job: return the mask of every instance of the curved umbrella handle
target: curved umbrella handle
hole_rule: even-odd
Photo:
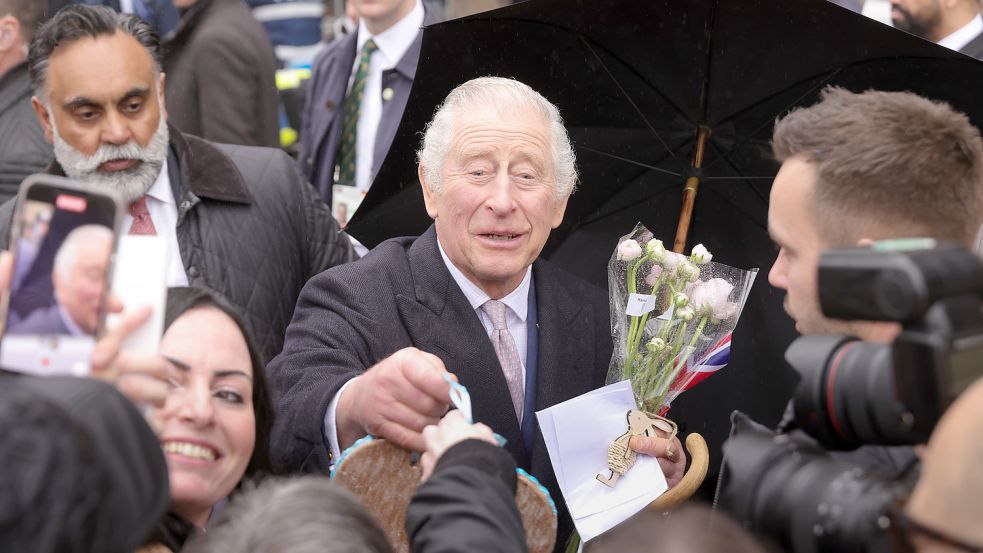
[[[696,492],[706,477],[709,465],[709,454],[708,447],[703,437],[698,433],[691,433],[687,438],[685,444],[691,458],[690,467],[678,484],[661,495],[649,504],[647,508],[652,510],[663,511],[668,510],[685,501]]]

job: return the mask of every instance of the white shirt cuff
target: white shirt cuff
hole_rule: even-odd
[[[336,411],[339,399],[349,385],[359,377],[354,377],[346,382],[338,391],[334,396],[329,404],[324,418],[322,431],[325,440],[329,445],[329,453],[331,454],[332,466],[340,459],[342,453],[340,449],[336,425]]]

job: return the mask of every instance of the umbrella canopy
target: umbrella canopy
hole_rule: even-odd
[[[475,77],[493,75],[515,78],[530,85],[559,107],[573,139],[582,176],[578,191],[570,199],[563,224],[553,232],[543,253],[556,263],[601,286],[606,286],[605,266],[617,240],[641,221],[668,244],[675,235],[686,177],[697,176],[701,183],[687,245],[704,242],[721,262],[743,267],[769,267],[775,256],[766,232],[768,192],[778,166],[771,158],[769,145],[774,119],[795,107],[814,103],[824,85],[837,85],[853,90],[907,90],[952,104],[979,126],[983,121],[983,63],[819,0],[533,0],[501,9],[426,27],[414,86],[396,138],[370,192],[348,227],[352,233],[369,247],[392,236],[420,234],[429,224],[416,175],[415,152],[423,129],[439,102],[458,84]],[[739,407],[766,423],[776,421],[797,379],[781,357],[794,332],[781,307],[781,293],[758,281],[735,334],[731,366],[674,402],[672,416],[690,429],[704,432],[715,455],[728,430],[727,414]],[[702,161],[694,166],[699,134],[703,134]]]

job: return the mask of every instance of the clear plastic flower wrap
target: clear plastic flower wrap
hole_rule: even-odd
[[[671,252],[640,223],[632,233],[621,238],[608,265],[609,294],[614,351],[607,379],[608,383],[629,379],[639,408],[652,413],[663,415],[676,397],[726,365],[729,359],[731,337],[757,273],[757,269],[744,270],[713,262],[713,255],[701,244],[695,246],[689,257]]]

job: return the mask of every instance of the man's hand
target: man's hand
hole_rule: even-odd
[[[133,402],[139,405],[151,405],[159,408],[164,405],[168,391],[169,364],[160,356],[143,353],[125,351],[121,349],[123,341],[149,318],[151,311],[150,306],[123,314],[115,327],[107,331],[97,342],[91,356],[91,376],[101,379],[114,385]],[[111,299],[108,310],[113,311],[118,310]]]
[[[425,427],[422,434],[426,445],[426,449],[421,457],[420,462],[423,472],[421,481],[428,480],[438,460],[448,448],[460,442],[469,439],[479,439],[497,445],[494,435],[490,428],[481,423],[471,424],[466,421],[462,413],[458,410],[453,410],[443,417],[438,424]]]
[[[673,487],[681,480],[685,473],[686,463],[686,455],[678,438],[672,437],[671,447],[667,448],[670,443],[668,438],[638,436],[634,436],[630,439],[629,446],[637,453],[656,457],[666,478],[669,488]]]
[[[447,371],[439,357],[411,347],[400,350],[371,368],[352,382],[339,399],[336,412],[336,428],[340,449],[344,449],[368,433],[388,440],[402,447],[416,451],[425,451],[425,442],[421,433],[425,427],[436,423],[449,407],[449,385],[441,376]]]

